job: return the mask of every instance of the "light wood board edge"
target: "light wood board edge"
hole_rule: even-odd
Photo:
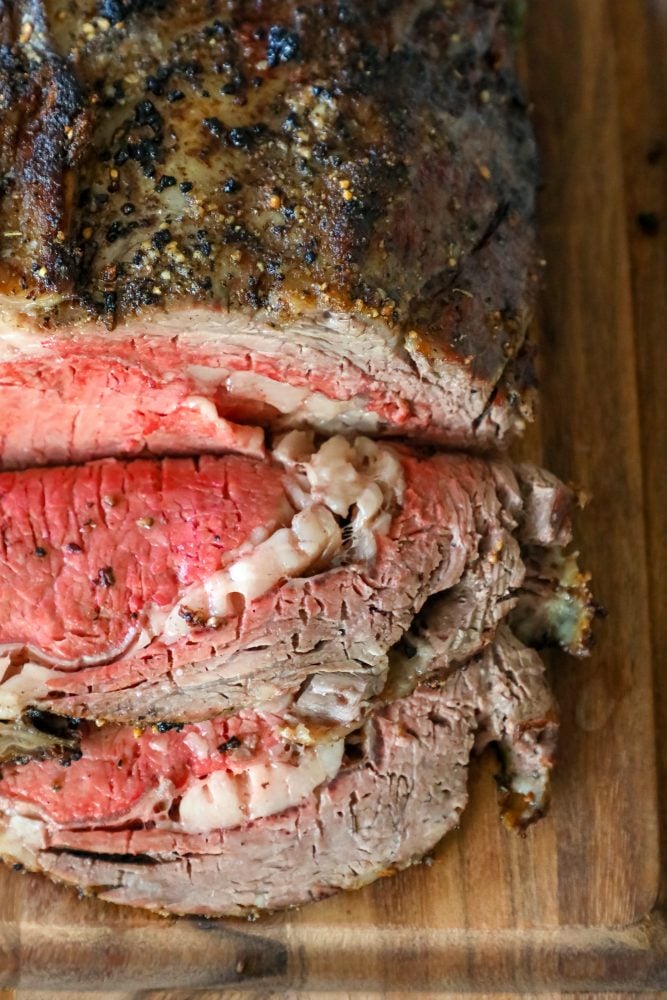
[[[664,990],[667,980],[667,916],[658,908],[632,927],[613,929],[566,927],[547,932],[540,930],[478,931],[386,928],[365,935],[343,928],[301,927],[298,943],[290,941],[287,926],[274,935],[259,927],[236,931],[223,921],[183,920],[179,922],[177,952],[197,955],[196,967],[184,961],[181,973],[174,954],[165,969],[163,930],[157,924],[133,931],[131,948],[124,935],[107,929],[26,927],[19,941],[15,925],[0,924],[0,987],[35,989],[56,983],[58,989],[197,989],[233,987],[237,989],[278,988],[359,992],[378,990],[377,967],[371,956],[378,947],[391,958],[383,987],[388,990],[410,992],[434,991],[467,993],[482,991],[582,992],[609,991],[647,992]]]

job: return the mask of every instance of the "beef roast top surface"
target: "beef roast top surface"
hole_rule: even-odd
[[[509,393],[526,382],[521,354],[535,281],[533,210],[536,150],[508,56],[503,2],[491,0],[335,2],[297,5],[284,2],[77,0],[63,8],[20,2],[0,6],[0,265],[3,326],[28,322],[54,330],[94,322],[101,331],[143,315],[155,322],[179,305],[208,305],[284,326],[301,316],[344,313],[378,326],[429,362],[438,356],[457,359],[493,388],[502,378]]]

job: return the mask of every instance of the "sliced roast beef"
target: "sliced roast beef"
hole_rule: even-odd
[[[297,904],[361,885],[420,860],[459,819],[466,801],[466,769],[473,746],[497,740],[506,763],[500,783],[508,822],[524,825],[539,816],[546,807],[557,725],[554,706],[538,656],[521,645],[504,626],[495,643],[449,676],[378,709],[346,747],[330,737],[295,751],[292,730],[282,742],[262,737],[262,761],[249,748],[244,772],[234,757],[244,749],[244,724],[251,735],[258,733],[258,717],[189,726],[178,734],[137,734],[121,729],[89,730],[82,741],[83,757],[65,769],[51,762],[6,767],[0,785],[0,851],[6,859],[43,872],[108,900],[176,913],[239,914]],[[230,732],[239,733],[238,748],[229,750]]]
[[[395,677],[418,650],[423,675],[467,658],[492,638],[497,624],[516,604],[525,575],[519,540],[535,516],[530,491],[517,480],[510,465],[457,455],[424,456],[359,437],[352,444],[339,436],[317,445],[310,433],[290,432],[263,461],[231,455],[214,458],[117,461],[0,474],[0,518],[4,544],[0,568],[2,671],[0,698],[3,719],[14,720],[29,707],[75,717],[117,720],[193,721],[237,711],[289,693],[304,716],[345,723],[358,719],[385,684],[390,663]],[[559,522],[540,538],[544,546],[563,540],[569,529]],[[555,481],[552,491],[560,497],[565,488]]]
[[[91,18],[88,3],[76,2],[43,18],[38,30],[6,15],[0,69],[0,211],[4,220],[0,237],[0,455],[6,468],[150,451],[159,454],[217,452],[245,439],[244,423],[409,435],[457,446],[494,446],[522,425],[531,378],[524,340],[536,281],[533,222],[536,150],[508,57],[503,0],[365,2],[345,5],[231,2],[124,4],[122,19]]]
[[[293,805],[339,771],[344,747],[345,730],[308,728],[275,705],[258,713],[244,712],[239,715],[185,726],[161,724],[144,729],[82,722],[78,724],[79,747],[76,756],[39,762],[29,767],[19,763],[5,769],[0,785],[4,803],[14,800],[18,815],[31,815],[34,810],[62,828],[65,841],[69,832],[77,849],[88,842],[92,830],[109,826],[109,851],[114,837],[118,848],[137,824],[187,837],[249,822]]]
[[[111,900],[174,913],[241,914],[287,906],[356,886],[419,860],[458,820],[465,803],[468,755],[494,741],[502,754],[501,797],[505,822],[523,829],[546,809],[557,724],[541,662],[527,646],[551,642],[584,653],[596,609],[569,543],[574,492],[545,471],[497,457],[529,415],[533,377],[526,335],[538,274],[533,227],[536,149],[510,60],[506,0],[372,0],[330,5],[241,0],[72,1],[67,7],[0,2],[0,516],[0,856]]]

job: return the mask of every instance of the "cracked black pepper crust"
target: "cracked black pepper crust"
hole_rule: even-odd
[[[52,330],[70,323],[113,325],[192,302],[213,304],[282,325],[308,311],[343,311],[390,326],[427,358],[455,354],[478,376],[496,381],[522,351],[536,276],[532,215],[536,169],[532,134],[509,61],[503,0],[335,0],[302,4],[263,0],[0,0],[0,292],[4,313],[25,311]],[[529,377],[519,361],[514,366],[519,386]]]

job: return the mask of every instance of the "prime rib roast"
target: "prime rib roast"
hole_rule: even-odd
[[[180,0],[75,0],[63,19],[40,0],[3,0],[0,60],[0,208],[4,233],[0,258],[0,402],[6,411],[0,441],[5,465],[79,461],[113,454],[210,452],[259,448],[261,426],[409,436],[446,445],[489,448],[521,426],[531,379],[526,332],[537,272],[532,223],[535,170],[534,140],[509,65],[502,2],[459,0],[447,4],[410,0],[310,3]]]
[[[552,642],[579,656],[586,651],[595,607],[570,545],[576,492],[536,466],[512,463],[504,450],[530,417],[534,380],[527,331],[539,273],[533,219],[537,153],[512,66],[509,11],[504,0],[330,0],[303,5],[274,0],[76,0],[64,9],[46,0],[0,0],[0,854],[16,867],[39,871],[112,901],[179,913],[242,914],[292,905],[364,884],[423,858],[461,817],[469,755],[491,743],[499,750],[502,811],[508,825],[522,829],[546,811],[558,715],[535,648]]]

